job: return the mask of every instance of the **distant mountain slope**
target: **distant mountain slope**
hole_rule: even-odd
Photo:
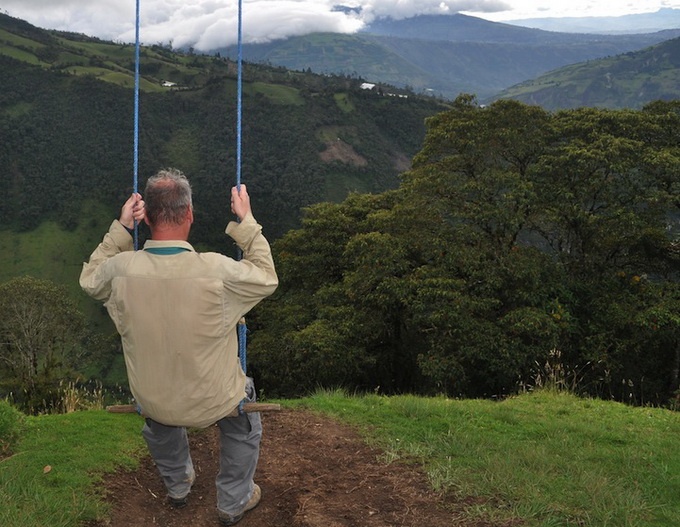
[[[550,41],[551,35],[544,31],[500,23],[491,22],[480,18],[459,14],[452,15],[420,15],[405,19],[382,18],[375,20],[361,32],[373,35],[394,37],[408,39],[418,39],[457,42],[490,42],[533,43],[546,39]],[[565,34],[564,39],[571,38]]]
[[[454,42],[470,42],[528,44],[538,45],[547,44],[569,44],[598,41],[622,43],[629,40],[622,35],[603,35],[594,30],[590,32],[584,31],[578,33],[553,30],[548,31],[525,25],[521,25],[519,20],[516,24],[493,22],[478,18],[457,13],[452,15],[421,15],[410,18],[397,20],[390,18],[377,19],[362,31],[372,35],[412,39],[439,40]],[[659,41],[658,37],[639,31],[633,35],[628,35],[630,44],[634,46]],[[676,30],[680,24],[671,28]],[[563,19],[557,18],[556,23]],[[659,31],[651,31],[652,34]]]
[[[652,13],[642,13],[625,15],[613,17],[570,17],[538,18],[515,20],[510,20],[505,23],[530,28],[537,28],[550,31],[606,34],[637,33],[651,33],[680,27],[680,9],[664,8]]]
[[[550,110],[586,106],[608,108],[639,108],[654,100],[671,100],[680,99],[680,37],[642,50],[608,58],[571,65],[509,88],[500,93],[496,98],[511,98],[531,104],[536,104]]]
[[[446,16],[420,16],[402,20],[378,20],[364,32],[354,35],[330,34],[314,34],[261,44],[243,46],[245,60],[281,66],[291,69],[356,76],[371,82],[386,83],[410,88],[417,93],[426,92],[452,99],[462,92],[475,93],[481,98],[489,97],[510,86],[566,65],[637,50],[680,35],[680,29],[660,33],[640,35],[582,35],[550,32],[485,21],[478,18],[458,14]],[[217,50],[222,54],[233,57],[237,54],[234,48]]]

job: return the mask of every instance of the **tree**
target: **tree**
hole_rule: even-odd
[[[414,229],[411,238],[417,240],[428,261],[413,275],[411,312],[428,346],[419,355],[419,364],[423,372],[437,388],[451,394],[479,396],[508,393],[514,390],[518,380],[528,378],[534,365],[558,343],[570,320],[564,304],[569,292],[562,286],[563,273],[550,256],[535,246],[529,227],[541,212],[534,168],[547,151],[553,132],[551,116],[543,110],[512,101],[501,101],[488,107],[479,107],[473,97],[461,96],[454,103],[452,110],[429,119],[427,136],[422,151],[414,158],[413,169],[404,177],[402,208],[411,210],[408,214]]]
[[[430,118],[424,144],[398,190],[375,196],[353,195],[340,205],[320,204],[308,210],[301,229],[293,231],[273,245],[282,284],[275,300],[267,306],[266,322],[276,327],[254,338],[255,361],[270,387],[301,390],[317,384],[393,392],[445,393],[458,396],[489,396],[513,393],[520,383],[530,383],[549,357],[561,357],[563,370],[579,377],[583,391],[629,401],[666,403],[677,388],[680,375],[680,324],[678,320],[677,262],[669,257],[674,246],[668,234],[680,200],[674,176],[680,169],[677,145],[678,114],[674,107],[655,105],[648,111],[572,110],[553,114],[513,101],[499,101],[483,108],[470,96],[460,96],[449,111]],[[613,387],[627,385],[626,394]]]
[[[12,279],[0,285],[0,361],[14,378],[19,381],[21,387],[29,392],[34,391],[40,382],[47,384],[76,364],[80,355],[80,345],[84,332],[84,317],[64,289],[48,281],[26,276]]]
[[[549,148],[536,166],[536,190],[542,213],[531,227],[546,240],[563,264],[575,277],[611,276],[619,270],[641,271],[640,267],[647,265],[646,256],[638,251],[645,242],[665,227],[665,217],[670,204],[669,196],[662,188],[658,175],[665,160],[660,154],[670,148],[660,118],[641,112],[582,109],[557,113],[553,118],[555,131]]]
[[[677,112],[655,105],[651,112],[580,109],[551,114],[516,102],[500,101],[482,109],[473,98],[462,96],[454,104],[452,110],[431,118],[425,143],[402,187],[424,221],[439,234],[430,241],[444,253],[455,246],[457,254],[438,261],[440,286],[434,288],[427,315],[439,313],[429,330],[434,339],[423,361],[434,378],[453,379],[467,391],[497,378],[508,389],[510,379],[501,372],[522,373],[543,347],[544,354],[557,345],[569,370],[590,363],[589,386],[617,374],[618,381],[635,379],[635,384],[653,368],[631,368],[635,355],[643,352],[640,337],[645,333],[633,306],[642,304],[643,296],[620,286],[618,275],[656,277],[664,270],[663,247],[669,243],[667,218],[677,200],[677,185],[671,184],[678,169],[677,145],[668,130],[678,130]],[[456,316],[446,316],[445,302],[438,310],[436,299],[448,297],[440,292],[448,281],[449,306],[456,306]],[[660,305],[653,297],[659,287],[647,288],[643,305]],[[673,344],[677,327],[666,322],[664,340]],[[475,371],[483,372],[483,380],[464,382]],[[670,355],[657,347],[656,358]],[[663,401],[663,389],[655,389],[655,394]],[[676,363],[673,351],[669,368]]]
[[[374,386],[381,383],[375,376],[376,356],[371,352],[372,328],[381,327],[382,317],[377,320],[360,308],[356,293],[362,294],[347,287],[346,277],[355,264],[351,242],[354,237],[371,230],[369,216],[393,205],[390,192],[376,196],[353,194],[341,204],[322,203],[307,209],[303,220],[304,228],[292,231],[273,244],[280,284],[278,291],[257,308],[257,318],[266,321],[266,330],[254,331],[249,347],[251,363],[259,384],[270,393],[280,395],[300,395],[317,385],[334,386]]]

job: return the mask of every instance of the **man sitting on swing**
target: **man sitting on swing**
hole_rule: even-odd
[[[145,418],[142,434],[167,489],[169,502],[176,507],[184,506],[195,478],[195,473],[189,449],[186,427],[207,427],[217,422],[220,432],[220,468],[216,479],[218,518],[222,525],[233,525],[259,503],[261,492],[253,480],[258,458],[262,431],[259,412],[227,418],[244,401],[253,402],[256,396],[252,379],[247,378],[239,363],[237,329],[238,321],[260,301],[274,292],[278,283],[270,247],[253,215],[245,185],[231,189],[231,209],[240,222],[229,222],[226,231],[243,251],[243,259],[238,261],[218,253],[199,253],[187,242],[193,219],[192,194],[189,182],[179,170],[170,169],[159,172],[148,180],[143,196],[134,193],[122,207],[120,219],[113,222],[103,240],[84,265],[79,284],[90,296],[103,301],[121,337],[130,388]],[[148,223],[152,235],[141,251],[133,251],[132,231],[135,221]]]

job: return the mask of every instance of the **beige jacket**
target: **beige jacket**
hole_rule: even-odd
[[[145,415],[164,425],[206,427],[230,413],[245,396],[245,375],[238,360],[237,322],[260,301],[274,292],[278,283],[270,248],[254,218],[250,214],[240,223],[230,222],[226,230],[243,251],[243,260],[237,261],[217,253],[197,253],[187,241],[147,241],[142,251],[133,251],[132,237],[116,219],[103,240],[84,265],[79,284],[90,296],[103,301],[121,336],[130,389]],[[181,253],[169,255],[149,253],[157,248],[179,248]]]

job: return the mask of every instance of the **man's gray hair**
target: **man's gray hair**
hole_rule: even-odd
[[[166,224],[181,224],[186,217],[187,208],[192,207],[192,193],[190,184],[185,175],[179,170],[172,168],[167,168],[160,171],[147,180],[144,196],[146,207],[146,217],[151,225]]]

